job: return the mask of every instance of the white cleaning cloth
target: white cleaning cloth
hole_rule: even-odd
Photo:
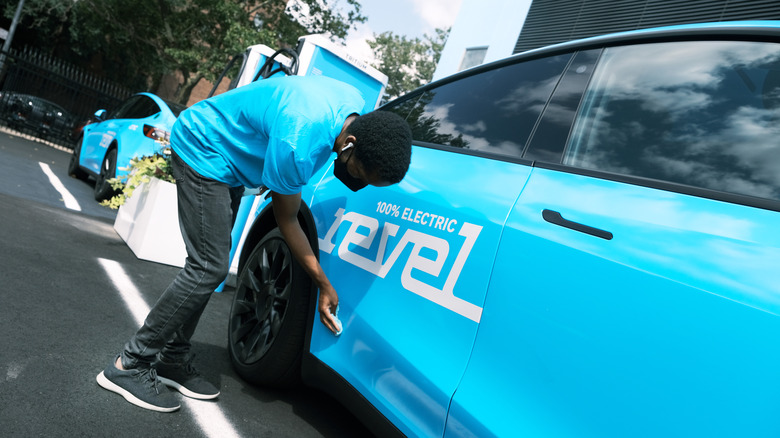
[[[331,312],[331,314],[334,318],[336,323],[337,331],[334,336],[339,336],[343,331],[343,327],[342,323],[338,317],[339,309],[339,308],[338,304],[336,309],[335,314]]]

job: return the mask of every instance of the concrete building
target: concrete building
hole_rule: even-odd
[[[704,22],[743,20],[780,20],[780,1],[774,0],[464,0],[432,79],[436,80],[473,66],[501,59],[526,50],[561,42],[608,33],[668,25]]]

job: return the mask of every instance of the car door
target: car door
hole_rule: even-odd
[[[534,138],[526,157],[538,160],[522,194],[512,210],[499,247],[472,359],[454,399],[446,436],[480,436],[495,435],[632,437],[683,436],[778,436],[777,395],[780,391],[780,351],[775,344],[780,336],[780,284],[777,273],[780,256],[780,143],[778,100],[780,90],[780,45],[773,43],[714,40],[619,46],[605,49],[580,107],[573,130],[563,126],[564,142],[540,143]]]
[[[414,140],[411,168],[400,184],[387,188],[368,187],[354,194],[333,177],[331,169],[326,170],[310,204],[317,225],[321,263],[340,296],[340,318],[344,325],[343,333],[337,338],[315,323],[309,351],[342,376],[407,436],[439,436],[443,433],[448,405],[467,363],[481,317],[485,294],[503,224],[531,170],[530,163],[519,159],[526,142],[569,59],[569,54],[508,64],[458,77],[440,86],[431,87],[383,108],[406,117],[412,129]]]
[[[136,95],[127,99],[108,115],[106,119],[89,127],[85,131],[80,157],[82,166],[97,174],[100,170],[101,165],[107,149],[116,136],[121,125],[119,123],[139,101],[142,96]]]

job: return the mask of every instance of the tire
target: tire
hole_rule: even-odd
[[[228,327],[228,349],[233,366],[239,375],[249,382],[280,388],[292,387],[300,382],[300,368],[308,315],[308,305],[311,292],[311,280],[294,258],[279,229],[275,228],[260,241],[250,255],[240,272],[230,313]]]
[[[75,178],[82,180],[88,180],[88,174],[80,168],[79,164],[80,158],[80,152],[81,148],[82,138],[79,138],[76,142],[70,160],[68,167],[68,175]]]
[[[117,152],[116,148],[112,148],[107,151],[105,156],[98,176],[96,182],[94,193],[95,200],[102,201],[111,198],[116,192],[107,181],[116,177],[116,168]]]

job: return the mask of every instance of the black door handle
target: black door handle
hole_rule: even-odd
[[[562,217],[560,213],[552,210],[544,209],[542,215],[545,221],[557,225],[597,237],[607,240],[611,240],[613,238],[613,234],[607,231],[592,227],[576,222],[567,220]]]

